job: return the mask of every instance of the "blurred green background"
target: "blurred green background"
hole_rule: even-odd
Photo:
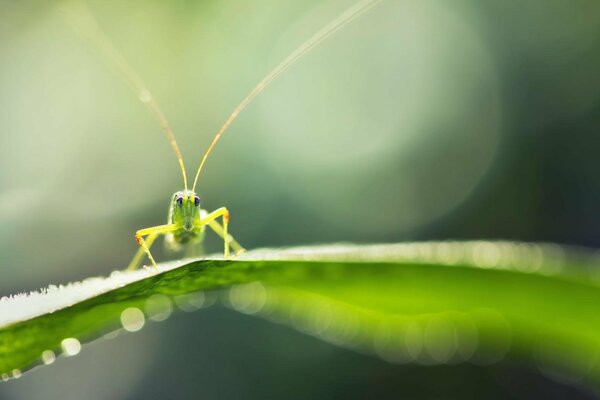
[[[207,210],[227,206],[232,214],[231,232],[247,248],[333,242],[386,242],[441,239],[501,239],[554,242],[599,248],[600,142],[600,3],[593,1],[386,1],[321,44],[277,80],[238,117],[210,157],[197,189]],[[81,38],[57,12],[59,2],[0,0],[0,296],[102,274],[125,267],[136,249],[134,230],[165,223],[169,197],[183,186],[175,158],[156,122],[98,50]],[[80,356],[37,370],[20,380],[0,385],[0,399],[51,398],[354,398],[375,397],[512,398],[592,396],[583,389],[553,381],[531,368],[522,365],[430,367],[396,366],[330,346],[285,328],[215,308],[188,315],[177,314],[164,324],[152,324],[139,333],[89,345]],[[232,110],[265,74],[309,36],[354,3],[350,0],[89,1],[89,7],[106,33],[147,84],[169,118],[191,175],[212,137]],[[221,244],[208,234],[206,251],[219,251]],[[157,247],[157,259],[174,258]]]

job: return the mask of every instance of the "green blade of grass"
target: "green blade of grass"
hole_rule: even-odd
[[[123,274],[124,281],[89,294],[81,301],[69,300],[66,306],[47,307],[52,297],[61,295],[61,288],[41,297],[43,307],[23,312],[23,318],[14,317],[3,325],[0,313],[0,375],[4,379],[16,377],[37,364],[52,362],[55,354],[79,352],[79,345],[118,329],[138,330],[146,318],[158,320],[166,318],[174,300],[183,308],[200,306],[196,301],[205,295],[192,293],[220,290],[219,296],[226,305],[245,313],[259,315],[295,328],[338,345],[377,355],[391,362],[425,364],[471,362],[484,364],[496,362],[506,356],[517,357],[539,365],[546,373],[559,374],[562,378],[600,380],[597,358],[600,350],[600,289],[596,272],[597,258],[580,250],[524,244],[473,242],[469,243],[433,243],[363,246],[331,246],[250,252],[236,261],[214,260],[193,261],[157,274],[141,271],[137,275]],[[0,311],[20,306],[19,299],[2,299]],[[109,279],[96,279],[101,287]]]

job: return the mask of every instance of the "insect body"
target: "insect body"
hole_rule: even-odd
[[[220,208],[210,213],[200,208],[200,198],[195,192],[187,190],[175,192],[169,209],[168,224],[157,226],[137,231],[135,237],[140,249],[127,269],[134,269],[138,267],[145,252],[155,266],[155,261],[149,249],[157,237],[161,234],[165,235],[165,242],[170,249],[177,250],[183,245],[189,245],[201,242],[203,238],[206,224],[212,228],[224,241],[224,255],[226,259],[230,255],[230,245],[236,253],[243,251],[242,246],[228,234],[229,211],[224,207]],[[220,216],[223,221],[222,225],[216,221]]]
[[[90,13],[81,5],[77,13],[64,12],[65,16],[77,31],[88,38],[92,42],[110,59],[139,97],[157,119],[178,159],[185,189],[176,193],[172,196],[167,224],[138,230],[134,236],[140,248],[127,269],[134,269],[140,266],[145,253],[156,269],[156,263],[150,251],[151,246],[159,235],[165,235],[167,247],[178,248],[182,245],[197,243],[201,241],[207,225],[224,240],[224,258],[230,258],[230,246],[236,254],[244,250],[241,245],[228,233],[229,212],[224,206],[210,213],[200,208],[200,199],[195,190],[201,172],[209,155],[220,138],[233,121],[246,106],[280,74],[309,51],[341,28],[378,4],[382,0],[362,0],[352,6],[307,40],[265,76],[234,110],[216,134],[205,153],[197,170],[192,188],[189,191],[183,158],[169,124],[158,104],[140,78],[105,36]]]

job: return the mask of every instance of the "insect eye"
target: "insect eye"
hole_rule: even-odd
[[[200,204],[200,200],[198,196],[195,196],[194,201],[195,206],[198,207]]]
[[[178,206],[182,206],[183,200],[183,198],[182,197],[178,197],[176,200],[176,201],[178,205]]]

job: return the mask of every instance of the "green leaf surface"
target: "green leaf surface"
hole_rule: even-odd
[[[158,273],[151,270],[122,273],[26,296],[1,299],[0,304],[0,376],[6,380],[42,363],[50,364],[58,354],[73,355],[80,350],[80,345],[121,329],[136,331],[146,323],[166,319],[174,307],[189,310],[206,306],[215,296],[227,306],[248,314],[254,314],[285,324],[335,344],[376,355],[390,362],[428,364],[469,362],[487,364],[511,357],[535,364],[544,372],[564,379],[597,382],[600,377],[598,358],[600,347],[600,289],[597,257],[586,251],[549,245],[478,242],[456,243],[443,242],[366,246],[338,245],[248,252],[234,261],[210,259],[185,262],[181,265],[160,265]]]

